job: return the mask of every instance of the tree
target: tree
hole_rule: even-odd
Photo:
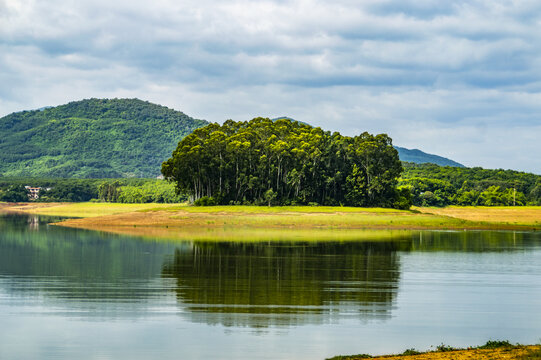
[[[367,133],[354,137],[347,137],[286,119],[281,119],[275,122],[266,118],[256,118],[250,121],[240,122],[229,120],[222,125],[212,124],[196,130],[180,142],[170,158],[162,166],[162,172],[166,179],[174,183],[177,192],[187,192],[193,202],[203,197],[213,197],[219,204],[242,203],[267,204],[274,202],[281,204],[301,204],[316,203],[330,205],[342,203],[357,206],[394,206],[400,196],[396,189],[398,176],[402,170],[397,151],[393,148],[391,139],[384,134],[374,136]]]
[[[264,197],[267,203],[270,208],[272,202],[273,202],[277,195],[272,189],[270,189],[266,191]]]
[[[8,187],[4,192],[0,192],[0,201],[7,202],[25,202],[29,201],[28,192],[23,185],[13,185]]]

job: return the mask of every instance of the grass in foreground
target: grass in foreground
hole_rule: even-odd
[[[527,346],[518,344],[512,345],[509,341],[489,341],[484,345],[472,348],[462,349],[455,348],[442,344],[436,347],[435,351],[420,352],[414,349],[408,349],[401,354],[380,356],[372,356],[367,354],[349,355],[345,356],[341,355],[326,359],[327,360],[359,360],[363,359],[398,360],[412,360],[416,359],[437,360],[462,360],[471,359],[482,360],[505,359],[514,360],[541,359],[541,346],[537,345],[531,345]]]

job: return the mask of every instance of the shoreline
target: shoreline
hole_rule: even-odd
[[[349,355],[340,355],[325,359],[327,360],[361,360],[365,359],[378,360],[469,360],[473,359],[478,360],[493,360],[497,359],[502,360],[514,360],[541,359],[541,345],[523,345],[519,344],[513,345],[506,341],[501,342],[497,341],[494,342],[490,341],[484,345],[476,347],[463,349],[457,349],[443,345],[438,346],[436,350],[424,352],[420,352],[413,349],[408,349],[401,354],[389,355],[380,355],[372,356],[367,354]]]
[[[279,240],[328,240],[349,241],[373,238],[394,238],[412,231],[427,230],[473,231],[482,230],[524,231],[536,231],[541,228],[541,207],[499,208],[450,207],[446,208],[414,208],[410,210],[401,210],[377,208],[327,207],[296,206],[292,207],[229,206],[196,207],[183,204],[151,204],[83,203],[27,203],[23,204],[0,204],[0,210],[34,214],[73,217],[53,224],[60,226],[129,235],[184,240],[264,241]]]

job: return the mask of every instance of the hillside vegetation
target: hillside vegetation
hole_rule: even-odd
[[[395,146],[398,152],[400,160],[406,162],[410,162],[419,164],[428,163],[435,164],[441,166],[460,167],[464,167],[464,165],[450,159],[440,156],[423,152],[423,151],[416,149],[409,149]]]
[[[404,163],[404,169],[399,184],[411,192],[413,205],[422,206],[468,205],[475,206],[504,206],[541,205],[541,176],[529,173],[510,170],[474,168],[443,167],[432,164],[422,164]]]
[[[25,111],[11,114],[0,119],[0,176],[103,178],[134,177],[154,177],[160,174],[161,163],[169,157],[179,141],[198,127],[206,125],[207,121],[194,119],[178,111],[136,99],[90,99],[70,103],[56,107],[33,111]]]

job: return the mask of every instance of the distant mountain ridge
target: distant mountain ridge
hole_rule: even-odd
[[[8,115],[0,119],[0,175],[7,176],[46,177],[78,177],[82,178],[109,177],[154,177],[160,174],[161,163],[169,157],[179,141],[198,127],[205,126],[208,122],[192,118],[178,111],[137,99],[88,99],[54,107],[45,107],[32,111],[24,111]]]
[[[397,151],[398,151],[400,160],[407,162],[411,162],[419,164],[426,163],[430,163],[442,166],[460,167],[462,168],[466,166],[450,159],[440,156],[432,154],[429,154],[417,149],[409,149],[401,147],[394,146]]]

